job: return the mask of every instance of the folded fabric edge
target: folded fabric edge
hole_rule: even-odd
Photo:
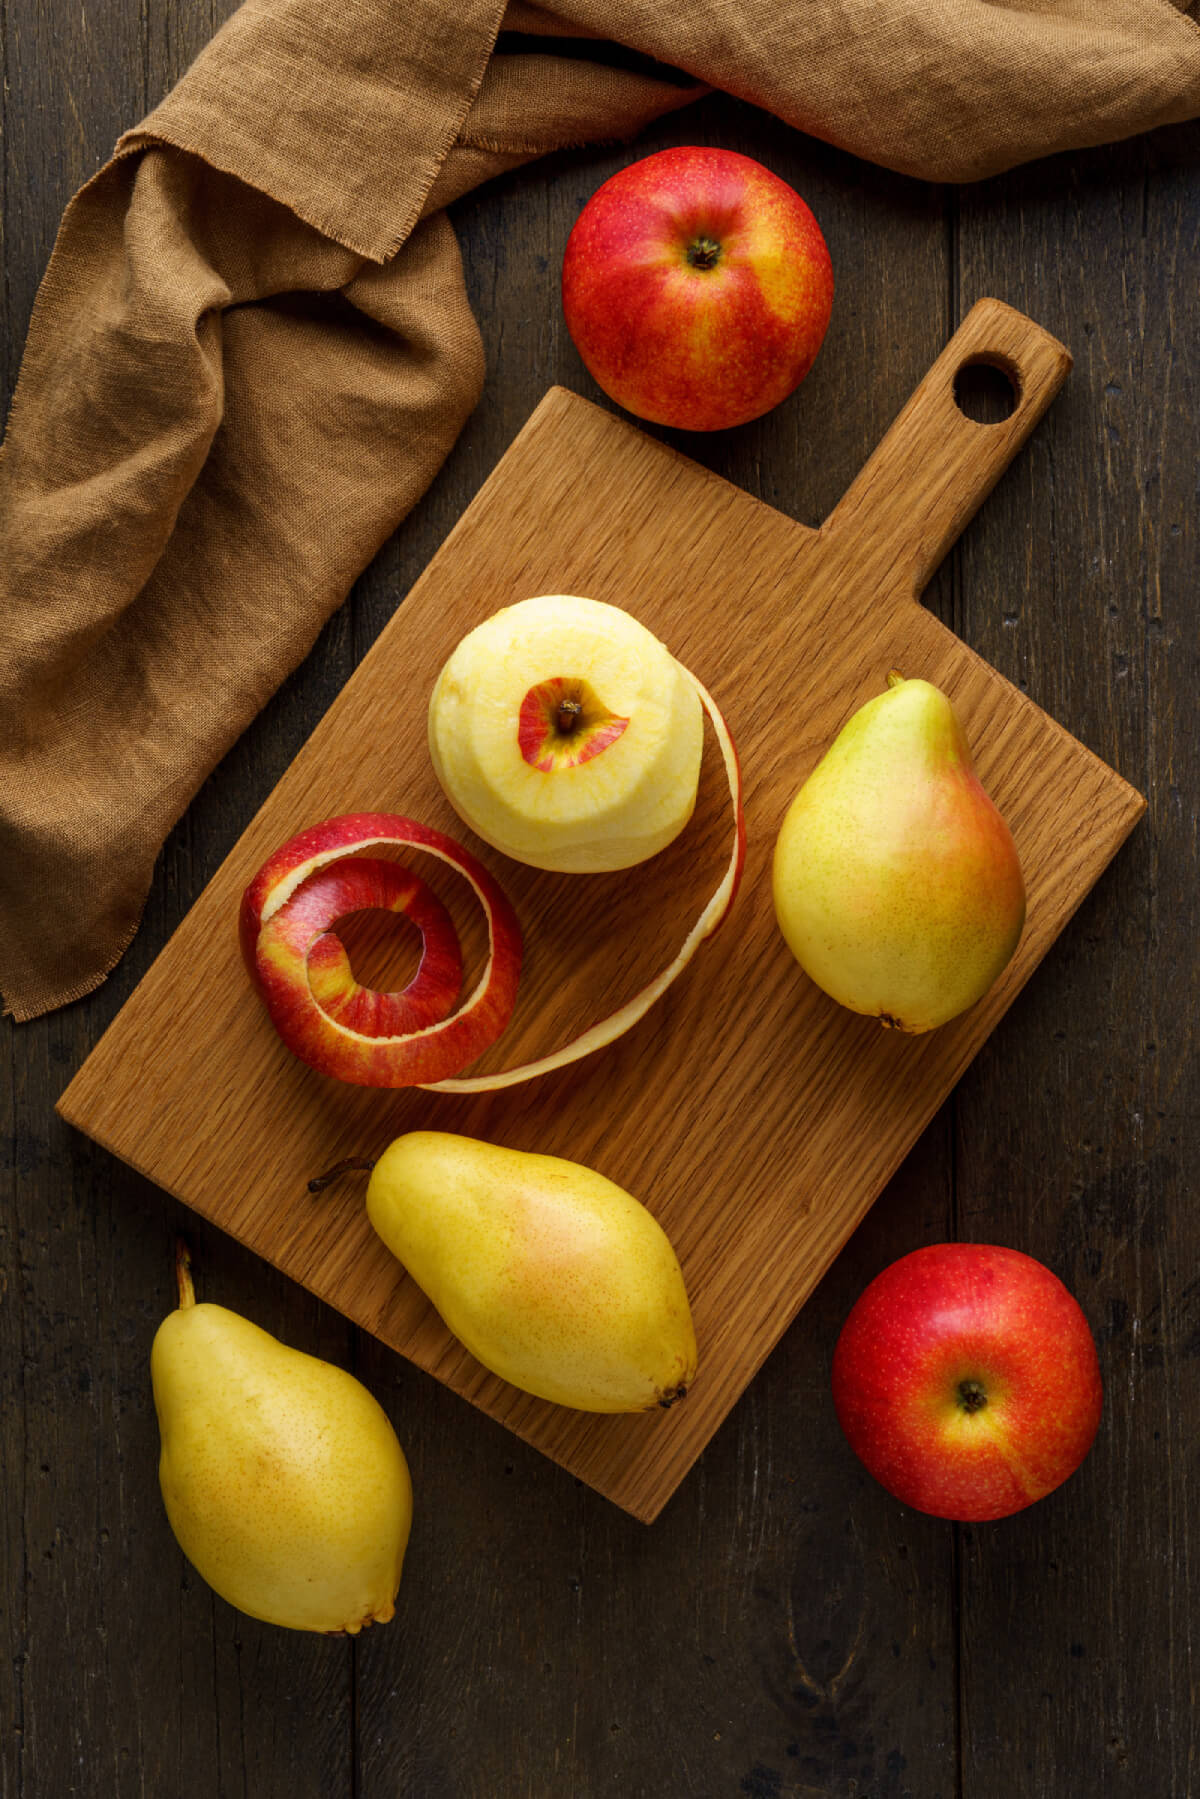
[[[197,157],[216,170],[268,195],[321,235],[369,261],[384,264],[398,253],[422,216],[426,198],[459,135],[482,86],[503,21],[504,0],[491,0],[469,34],[475,39],[439,138],[406,173],[401,210],[389,213],[392,197],[373,187],[370,203],[350,203],[344,212],[311,202],[308,184],[312,173],[304,156],[290,162],[275,144],[259,144],[233,124],[225,107],[213,103],[221,97],[219,50],[238,27],[240,12],[233,15],[177,85],[147,117],[120,137],[113,160],[158,142]]]
[[[108,960],[80,980],[68,983],[61,989],[55,988],[49,992],[34,990],[36,996],[8,1003],[8,993],[20,990],[19,974],[9,970],[4,953],[0,949],[0,1017],[10,1017],[16,1025],[27,1023],[87,997],[102,985],[123,958],[140,929],[149,895],[148,889],[134,923],[116,937]]]

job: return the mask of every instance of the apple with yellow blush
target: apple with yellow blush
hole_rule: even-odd
[[[1096,1347],[1081,1306],[1051,1270],[1023,1252],[997,1245],[945,1243],[917,1249],[884,1269],[861,1294],[842,1328],[833,1359],[832,1386],[837,1416],[850,1445],[873,1476],[902,1503],[926,1513],[964,1523],[1006,1518],[1053,1491],[1081,1465],[1096,1435],[1102,1411],[1102,1383]]]
[[[787,398],[809,371],[824,338],[832,309],[833,279],[830,252],[812,211],[792,188],[752,158],[716,147],[682,146],[643,158],[615,174],[594,193],[570,233],[564,256],[562,291],[565,322],[589,372],[608,396],[642,419],[699,432],[728,428],[761,416]]]

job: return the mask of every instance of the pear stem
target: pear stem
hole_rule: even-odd
[[[175,1267],[180,1309],[186,1309],[195,1305],[196,1301],[191,1269],[191,1253],[186,1241],[181,1237],[176,1239]]]
[[[347,1172],[355,1171],[370,1172],[375,1165],[373,1159],[351,1157],[343,1160],[308,1182],[308,1192],[318,1194]]]
[[[903,683],[906,678],[898,671],[892,668],[887,675],[887,684],[890,689],[894,688]]]

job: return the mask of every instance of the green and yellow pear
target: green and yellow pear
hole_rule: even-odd
[[[778,836],[772,874],[778,925],[795,957],[815,983],[842,1005],[906,1032],[926,1032],[963,1012],[987,992],[1011,958],[1025,922],[1025,888],[1018,856],[1008,825],[978,780],[964,733],[949,698],[931,683],[892,673],[886,690],[853,714],[793,800]]]
[[[411,1523],[412,1495],[408,1466],[391,1424],[374,1398],[348,1372],[288,1347],[232,1310],[195,1300],[186,1253],[181,1250],[178,1267],[181,1306],[161,1323],[152,1348],[151,1373],[161,1435],[160,1481],[169,1522],[185,1555],[214,1590],[239,1610],[272,1624],[325,1633],[350,1633],[392,1617]]]
[[[592,1169],[562,1158],[519,1151],[448,1133],[417,1130],[394,1141],[374,1166],[367,1194],[368,1214],[377,1232],[434,1305],[449,1329],[486,1368],[526,1391],[562,1405],[606,1414],[669,1406],[685,1394],[696,1373],[697,1347],[683,1276],[671,1244],[652,1214],[629,1193]]]

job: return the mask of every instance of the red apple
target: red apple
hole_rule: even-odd
[[[815,218],[794,190],[757,162],[733,151],[682,146],[643,158],[606,181],[586,204],[569,237],[563,263],[563,304],[568,329],[590,373],[609,396],[642,419],[693,430],[718,430],[754,419],[783,401],[807,374],[824,338],[832,306],[833,280],[829,252]]]
[[[834,1353],[832,1380],[836,1413],[851,1446],[875,1478],[903,1503],[936,1516],[966,1522],[1001,1518],[1023,1509],[1058,1486],[1076,1470],[1092,1444],[1101,1414],[1102,1388],[1095,1345],[1080,1306],[1051,1270],[1025,1254],[1001,1246],[950,1243],[918,1249],[885,1269],[863,1292],[846,1321]]]

